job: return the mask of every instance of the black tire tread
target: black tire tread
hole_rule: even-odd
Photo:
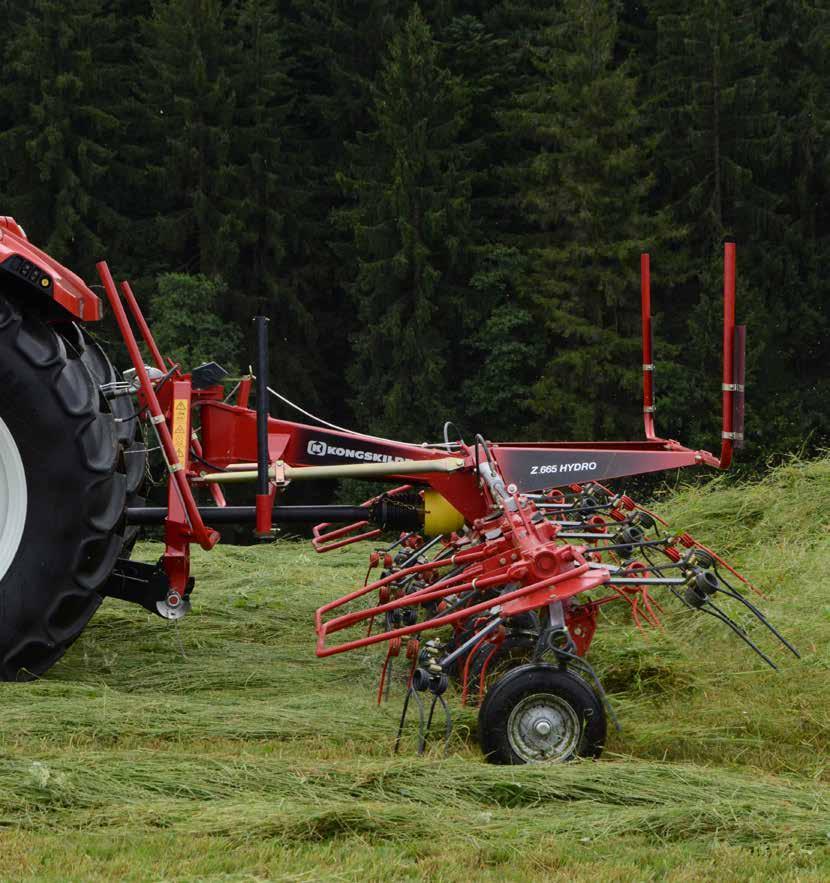
[[[124,472],[120,467],[120,455],[115,424],[110,414],[102,410],[99,390],[83,361],[72,357],[63,339],[35,316],[30,316],[0,294],[0,332],[31,367],[38,380],[38,395],[51,397],[65,416],[66,436],[74,441],[76,463],[43,464],[43,468],[72,472],[71,487],[78,488],[76,512],[82,536],[71,569],[57,585],[50,586],[49,601],[38,621],[21,623],[22,631],[0,647],[0,680],[26,679],[41,674],[58,660],[83,629],[102,601],[96,590],[109,577],[122,546],[122,538],[118,530],[122,519],[127,490]]]
[[[111,410],[115,421],[115,428],[123,459],[123,470],[126,476],[126,507],[141,508],[147,503],[143,494],[146,488],[147,449],[131,396],[119,396],[108,402],[102,399],[101,410]],[[98,387],[124,380],[102,348],[87,330],[76,324],[61,326],[60,333],[80,357]],[[139,527],[124,525],[121,529],[123,543],[120,557],[129,558],[140,531]]]

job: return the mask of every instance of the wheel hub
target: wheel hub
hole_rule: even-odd
[[[21,541],[25,525],[27,510],[27,490],[24,466],[14,439],[6,424],[0,416],[0,581],[4,578],[16,555]]]
[[[573,707],[561,697],[551,693],[542,693],[527,696],[517,703],[510,714],[507,727],[508,739],[514,752],[526,762],[554,762],[566,760],[576,752],[581,734],[580,721]]]
[[[546,719],[542,718],[537,721],[534,726],[534,730],[537,735],[544,738],[550,734],[552,727],[551,723]]]

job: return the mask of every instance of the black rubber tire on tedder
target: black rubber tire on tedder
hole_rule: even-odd
[[[82,631],[102,600],[96,591],[108,577],[123,545],[121,531],[127,484],[115,421],[80,353],[44,322],[21,311],[0,295],[0,430],[4,430],[7,459],[20,464],[26,481],[13,484],[26,512],[21,535],[0,567],[0,680],[28,679],[49,669]]]
[[[498,680],[488,691],[480,708],[478,725],[480,745],[488,761],[501,764],[519,764],[539,762],[565,762],[578,757],[599,757],[606,739],[606,719],[602,702],[592,688],[579,676],[568,670],[545,663],[531,663],[516,667]]]

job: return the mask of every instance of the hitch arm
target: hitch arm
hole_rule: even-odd
[[[166,461],[171,481],[175,487],[187,517],[192,535],[204,549],[209,550],[219,541],[219,534],[204,524],[177,453],[168,425],[149,377],[135,336],[106,262],[100,262],[96,266],[118,326],[141,384],[151,415],[150,421],[156,433]]]

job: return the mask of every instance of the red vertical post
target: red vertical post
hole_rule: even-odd
[[[136,324],[156,366],[160,370],[166,373],[167,369],[162,356],[130,285],[127,281],[121,281],[121,290]],[[218,485],[211,483],[210,492],[217,506],[225,506],[226,502],[223,493]],[[202,455],[201,445],[197,438],[192,437],[192,448],[198,456]]]
[[[723,330],[723,368],[722,391],[722,446],[719,467],[726,469],[731,463],[734,444],[733,415],[734,373],[735,304],[736,276],[736,264],[735,243],[727,242],[724,246]]]
[[[168,481],[168,512],[165,521],[165,551],[162,561],[171,588],[166,601],[170,607],[177,607],[186,594],[190,570],[190,544],[191,532],[185,500],[175,482]],[[171,408],[172,412],[170,432],[177,461],[181,468],[181,474],[186,474],[190,448],[192,388],[189,381],[176,380],[172,384]]]
[[[643,412],[645,432],[647,439],[656,439],[654,419],[654,389],[653,336],[651,310],[650,266],[650,257],[648,253],[642,253],[640,266],[641,272],[641,291],[643,378]]]
[[[107,298],[136,371],[150,412],[150,421],[153,425],[167,462],[170,475],[169,481],[177,486],[194,537],[204,549],[211,549],[219,540],[219,534],[204,525],[183,468],[178,458],[172,437],[154,389],[150,380],[138,345],[109,269],[105,262],[99,262],[96,267],[104,287]]]
[[[162,356],[141,310],[129,284],[127,281],[122,281],[121,286],[122,292],[143,339],[148,348],[157,368],[164,372],[167,370]]]

